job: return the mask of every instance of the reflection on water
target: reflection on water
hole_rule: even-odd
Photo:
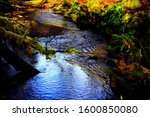
[[[65,61],[65,57],[64,54],[58,53],[57,53],[55,57],[54,57],[50,60],[46,60],[45,57],[39,54],[37,56],[37,61],[38,61],[35,65],[35,67],[41,71],[41,73],[26,82],[20,87],[19,86],[17,90],[13,89],[12,99],[103,99],[110,98],[102,86],[101,82],[90,78],[78,65],[73,65]]]

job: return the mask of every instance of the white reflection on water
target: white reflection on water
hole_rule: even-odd
[[[36,68],[40,70],[42,72],[30,80],[29,80],[23,85],[17,90],[19,90],[17,94],[12,98],[17,99],[104,99],[108,98],[104,89],[102,86],[101,82],[95,80],[90,78],[82,69],[82,68],[77,65],[73,65],[65,61],[65,55],[61,53],[57,53],[55,57],[54,57],[50,60],[46,60],[44,56],[39,54],[37,55],[37,59]]]

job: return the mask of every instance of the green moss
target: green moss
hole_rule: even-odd
[[[73,47],[70,46],[66,48],[64,52],[71,54],[74,53],[82,53],[82,52],[78,50]]]
[[[0,16],[0,31],[1,39],[2,37],[5,41],[5,39],[9,39],[16,43],[18,47],[24,46],[27,47],[27,50],[29,54],[31,54],[33,49],[37,50],[41,53],[45,55],[46,55],[47,59],[48,58],[53,55],[55,54],[55,50],[51,49],[48,49],[45,47],[39,42],[34,38],[32,38],[26,35],[28,35],[28,30],[22,30],[24,29],[20,27],[24,25],[20,23],[18,25],[18,21],[17,23],[13,23],[16,22],[12,19],[6,17]]]

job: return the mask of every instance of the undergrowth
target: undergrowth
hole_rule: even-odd
[[[145,95],[141,92],[148,92],[148,89],[150,89],[150,69],[150,28],[149,24],[150,18],[150,9],[148,0],[121,0],[123,1],[117,0],[65,0],[61,2],[63,4],[59,4],[54,8],[54,12],[62,14],[67,18],[78,24],[82,28],[87,28],[96,30],[96,32],[100,32],[104,34],[108,44],[108,49],[109,55],[112,59],[113,64],[113,68],[109,72],[111,79],[113,85],[113,82],[118,89],[116,94],[119,95],[125,99],[143,99],[150,97],[150,94]]]

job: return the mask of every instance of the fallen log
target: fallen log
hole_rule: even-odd
[[[0,28],[0,32],[1,38],[5,39],[3,40],[9,39],[13,41],[14,42],[16,42],[19,46],[23,45],[21,46],[26,46],[28,48],[32,48],[39,51],[41,53],[45,55],[46,55],[46,57],[50,56],[55,54],[56,52],[55,50],[51,48],[47,48],[45,47],[39,42],[34,38],[28,37],[30,36],[23,35],[23,36],[10,31],[5,30],[5,28],[1,27]]]
[[[56,53],[55,52],[54,50],[50,48],[48,49],[45,47],[39,42],[34,38],[32,38],[28,36],[27,37],[29,28],[25,26],[22,22],[14,20],[14,19],[1,16],[0,17],[0,34],[1,38],[5,40],[9,39],[13,41],[14,42],[16,42],[19,46],[24,45],[28,48],[32,48],[39,51],[39,52],[43,54],[47,57]]]
[[[2,16],[0,16],[0,26],[4,28],[6,29],[4,30],[8,30],[18,34],[22,34],[23,35],[26,31],[27,29],[28,31],[28,27],[27,27],[20,22],[20,21],[12,19],[14,18],[9,18]]]

